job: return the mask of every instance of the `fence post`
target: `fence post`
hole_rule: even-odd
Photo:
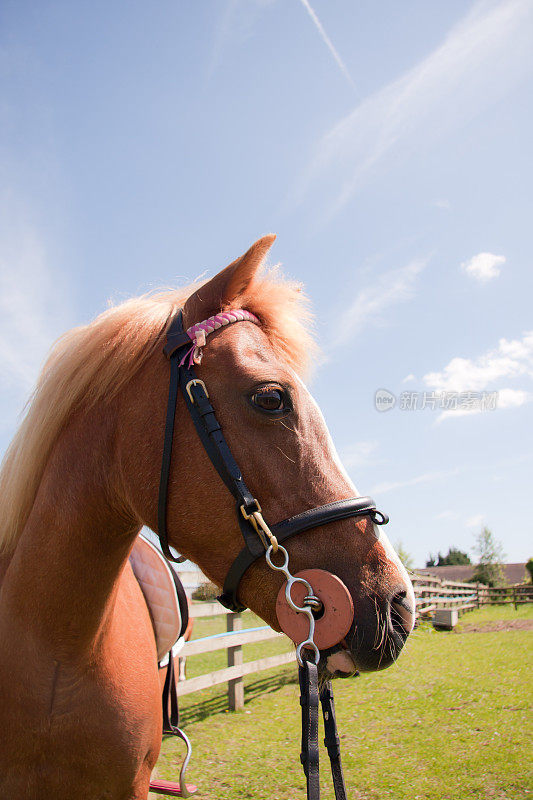
[[[228,704],[231,711],[239,710],[244,708],[244,686],[243,677],[228,680]],[[227,663],[228,667],[239,665],[243,664],[243,654],[241,644],[227,648]],[[233,632],[242,630],[242,618],[240,613],[227,613],[227,632]]]

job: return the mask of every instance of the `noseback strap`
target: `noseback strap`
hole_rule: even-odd
[[[271,526],[272,532],[280,543],[301,532],[333,522],[352,517],[369,516],[375,524],[382,525],[388,523],[388,516],[382,512],[378,511],[372,498],[367,496],[337,501],[306,511]],[[239,584],[245,572],[259,556],[252,555],[247,548],[243,548],[232,564],[227,574],[224,585],[223,593],[218,599],[220,603],[232,611],[242,611],[245,607],[238,601],[237,596]]]

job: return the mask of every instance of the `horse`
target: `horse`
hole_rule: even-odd
[[[59,338],[44,366],[24,418],[6,454],[0,476],[0,796],[29,800],[48,800],[59,797],[122,800],[146,800],[161,744],[162,716],[154,634],[144,599],[131,569],[128,557],[143,524],[159,534],[158,497],[169,375],[168,362],[161,348],[179,308],[186,328],[229,309],[242,309],[240,324],[222,326],[210,336],[197,375],[208,388],[222,430],[253,496],[260,497],[264,518],[274,521],[357,494],[337,455],[320,410],[302,380],[316,355],[308,303],[300,287],[263,263],[276,236],[259,238],[247,252],[205,283],[129,299]],[[293,570],[328,570],[347,586],[354,611],[350,630],[337,646],[319,651],[321,676],[353,676],[357,671],[382,669],[395,661],[414,623],[414,599],[409,578],[383,532],[378,532],[370,516],[337,520],[299,534],[286,543]],[[165,511],[169,545],[197,564],[218,587],[242,546],[234,501],[211,463],[181,396],[178,400]],[[279,631],[275,602],[285,577],[256,559],[239,582],[238,599]],[[341,391],[343,377],[339,374],[334,390]]]

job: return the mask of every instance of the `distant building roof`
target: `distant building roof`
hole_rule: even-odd
[[[447,566],[421,568],[414,570],[416,574],[425,575],[432,575],[442,579],[461,582],[468,582],[473,576],[476,565],[451,565]],[[510,585],[524,582],[526,574],[525,563],[502,564],[506,584]]]

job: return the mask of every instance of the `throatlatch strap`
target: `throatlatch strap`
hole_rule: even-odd
[[[166,419],[158,502],[158,533],[162,551],[168,560],[178,563],[184,561],[182,556],[177,557],[172,554],[168,542],[168,534],[166,520],[168,496],[168,489],[176,409],[179,386],[179,364],[175,357],[170,359],[170,373],[169,394]]]

